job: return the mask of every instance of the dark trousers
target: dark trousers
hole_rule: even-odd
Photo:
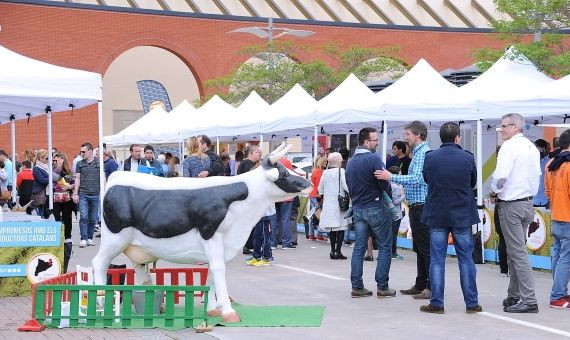
[[[401,223],[401,219],[399,219],[395,221],[392,221],[392,237],[393,235],[392,244],[392,255],[396,255],[397,253],[397,239],[399,228]]]
[[[499,237],[498,252],[500,269],[501,273],[508,273],[507,250],[505,240],[501,228],[499,216],[499,204],[495,204],[494,217],[495,229]]]
[[[253,230],[253,257],[257,259],[262,258],[268,260],[272,258],[271,242],[272,228],[270,218],[264,217],[257,223]]]
[[[345,231],[343,230],[339,230],[341,231],[332,231],[329,233],[330,237],[331,250],[331,254],[340,253],[341,253],[342,243],[344,239],[344,235]]]
[[[64,226],[64,233],[65,239],[71,239],[72,227],[72,215],[74,207],[73,201],[69,201],[67,202],[53,203],[53,212],[55,220],[58,221],[63,222]]]
[[[420,205],[412,206],[409,211],[410,226],[412,230],[413,250],[417,255],[417,275],[415,284],[415,288],[419,290],[430,289],[429,277],[430,259],[430,235],[428,227],[424,224],[420,223],[424,205]]]

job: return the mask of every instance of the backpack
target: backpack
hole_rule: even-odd
[[[213,173],[208,176],[224,176],[225,174],[225,169],[224,164],[220,156],[213,152],[208,152],[208,155],[210,159],[211,163],[211,169],[213,169]]]

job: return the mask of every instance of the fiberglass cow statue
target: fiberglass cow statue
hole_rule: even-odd
[[[300,193],[308,194],[312,189],[311,183],[283,166],[278,160],[285,155],[290,147],[283,144],[263,159],[260,167],[239,176],[227,177],[190,178],[162,178],[140,173],[116,172],[111,175],[107,183],[103,200],[103,210],[101,246],[93,261],[95,284],[106,284],[106,270],[113,259],[122,252],[132,260],[135,271],[135,284],[151,283],[150,276],[146,268],[146,264],[162,259],[175,263],[186,264],[205,261],[209,267],[208,284],[211,288],[208,297],[208,316],[222,316],[225,322],[238,322],[240,318],[231,306],[225,279],[225,263],[241,251],[252,229],[273,202],[289,199]]]

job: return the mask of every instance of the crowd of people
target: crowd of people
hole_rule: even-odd
[[[358,134],[358,146],[350,159],[349,149],[328,149],[315,159],[310,177],[314,187],[308,198],[310,209],[304,209],[300,197],[273,204],[256,224],[242,252],[251,255],[244,263],[254,266],[270,266],[274,260],[273,249],[289,250],[297,248],[297,220],[305,221],[305,236],[308,240],[330,242],[330,260],[347,260],[341,249],[343,245],[353,247],[351,259],[351,296],[356,298],[374,295],[363,284],[363,261],[373,261],[373,250],[378,249],[375,277],[378,297],[394,297],[397,291],[389,285],[391,260],[404,258],[397,253],[396,240],[404,212],[402,202],[407,201],[416,262],[416,277],[410,288],[400,290],[400,294],[430,301],[419,310],[430,313],[444,313],[445,258],[450,234],[457,254],[461,285],[467,314],[480,312],[473,255],[474,245],[472,225],[480,223],[476,200],[477,171],[473,155],[462,149],[459,124],[450,122],[443,124],[440,130],[441,147],[433,152],[428,145],[426,124],[415,120],[405,127],[405,141],[394,141],[392,148],[393,156],[383,160],[376,152],[379,143],[378,130],[364,127]],[[498,152],[497,166],[493,174],[490,197],[495,206],[495,226],[500,237],[499,248],[501,273],[511,279],[503,303],[505,313],[538,313],[533,276],[526,249],[526,233],[533,216],[533,206],[551,208],[553,244],[552,260],[553,283],[549,306],[570,309],[570,298],[567,290],[570,274],[570,129],[553,140],[554,150],[541,138],[533,143],[523,136],[524,119],[516,113],[502,117],[501,133],[504,141]],[[72,245],[72,212],[79,213],[80,248],[95,245],[94,238],[100,219],[100,188],[98,151],[89,143],[84,143],[71,165],[66,155],[56,149],[51,150],[53,162],[53,190],[49,192],[48,151],[42,149],[25,151],[25,160],[16,163],[17,179],[12,183],[12,161],[4,150],[0,150],[0,175],[1,203],[10,204],[10,190],[16,185],[20,206],[45,218],[51,214],[64,225],[66,260],[64,266],[66,271]],[[181,159],[167,152],[156,156],[153,145],[130,145],[130,156],[120,164],[108,149],[103,152],[103,165],[106,179],[115,171],[141,172],[160,177],[188,177],[235,176],[251,171],[260,165],[263,155],[259,145],[249,145],[232,159],[227,152],[215,154],[208,136],[190,137],[187,143],[188,157]],[[279,160],[290,171],[296,171],[288,159]],[[53,210],[47,209],[50,195],[54,200]]]

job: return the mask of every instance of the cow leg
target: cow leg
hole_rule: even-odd
[[[92,264],[94,271],[94,280],[95,284],[106,284],[107,280],[107,270],[112,260],[118,256],[129,245],[131,238],[127,233],[113,234],[108,230],[102,219],[101,224],[102,235],[101,244],[98,253],[92,260]]]
[[[208,240],[201,240],[204,251],[209,261],[209,275],[213,276],[215,286],[216,302],[220,305],[223,319],[226,322],[239,322],[240,320],[239,316],[231,306],[231,303],[228,295],[226,283],[225,270],[223,236],[221,233],[217,232]]]
[[[217,302],[215,288],[216,287],[212,273],[209,270],[207,278],[207,285],[211,288],[208,292],[208,299],[207,312],[208,316],[214,317],[218,316],[222,316],[222,311],[218,303]]]

